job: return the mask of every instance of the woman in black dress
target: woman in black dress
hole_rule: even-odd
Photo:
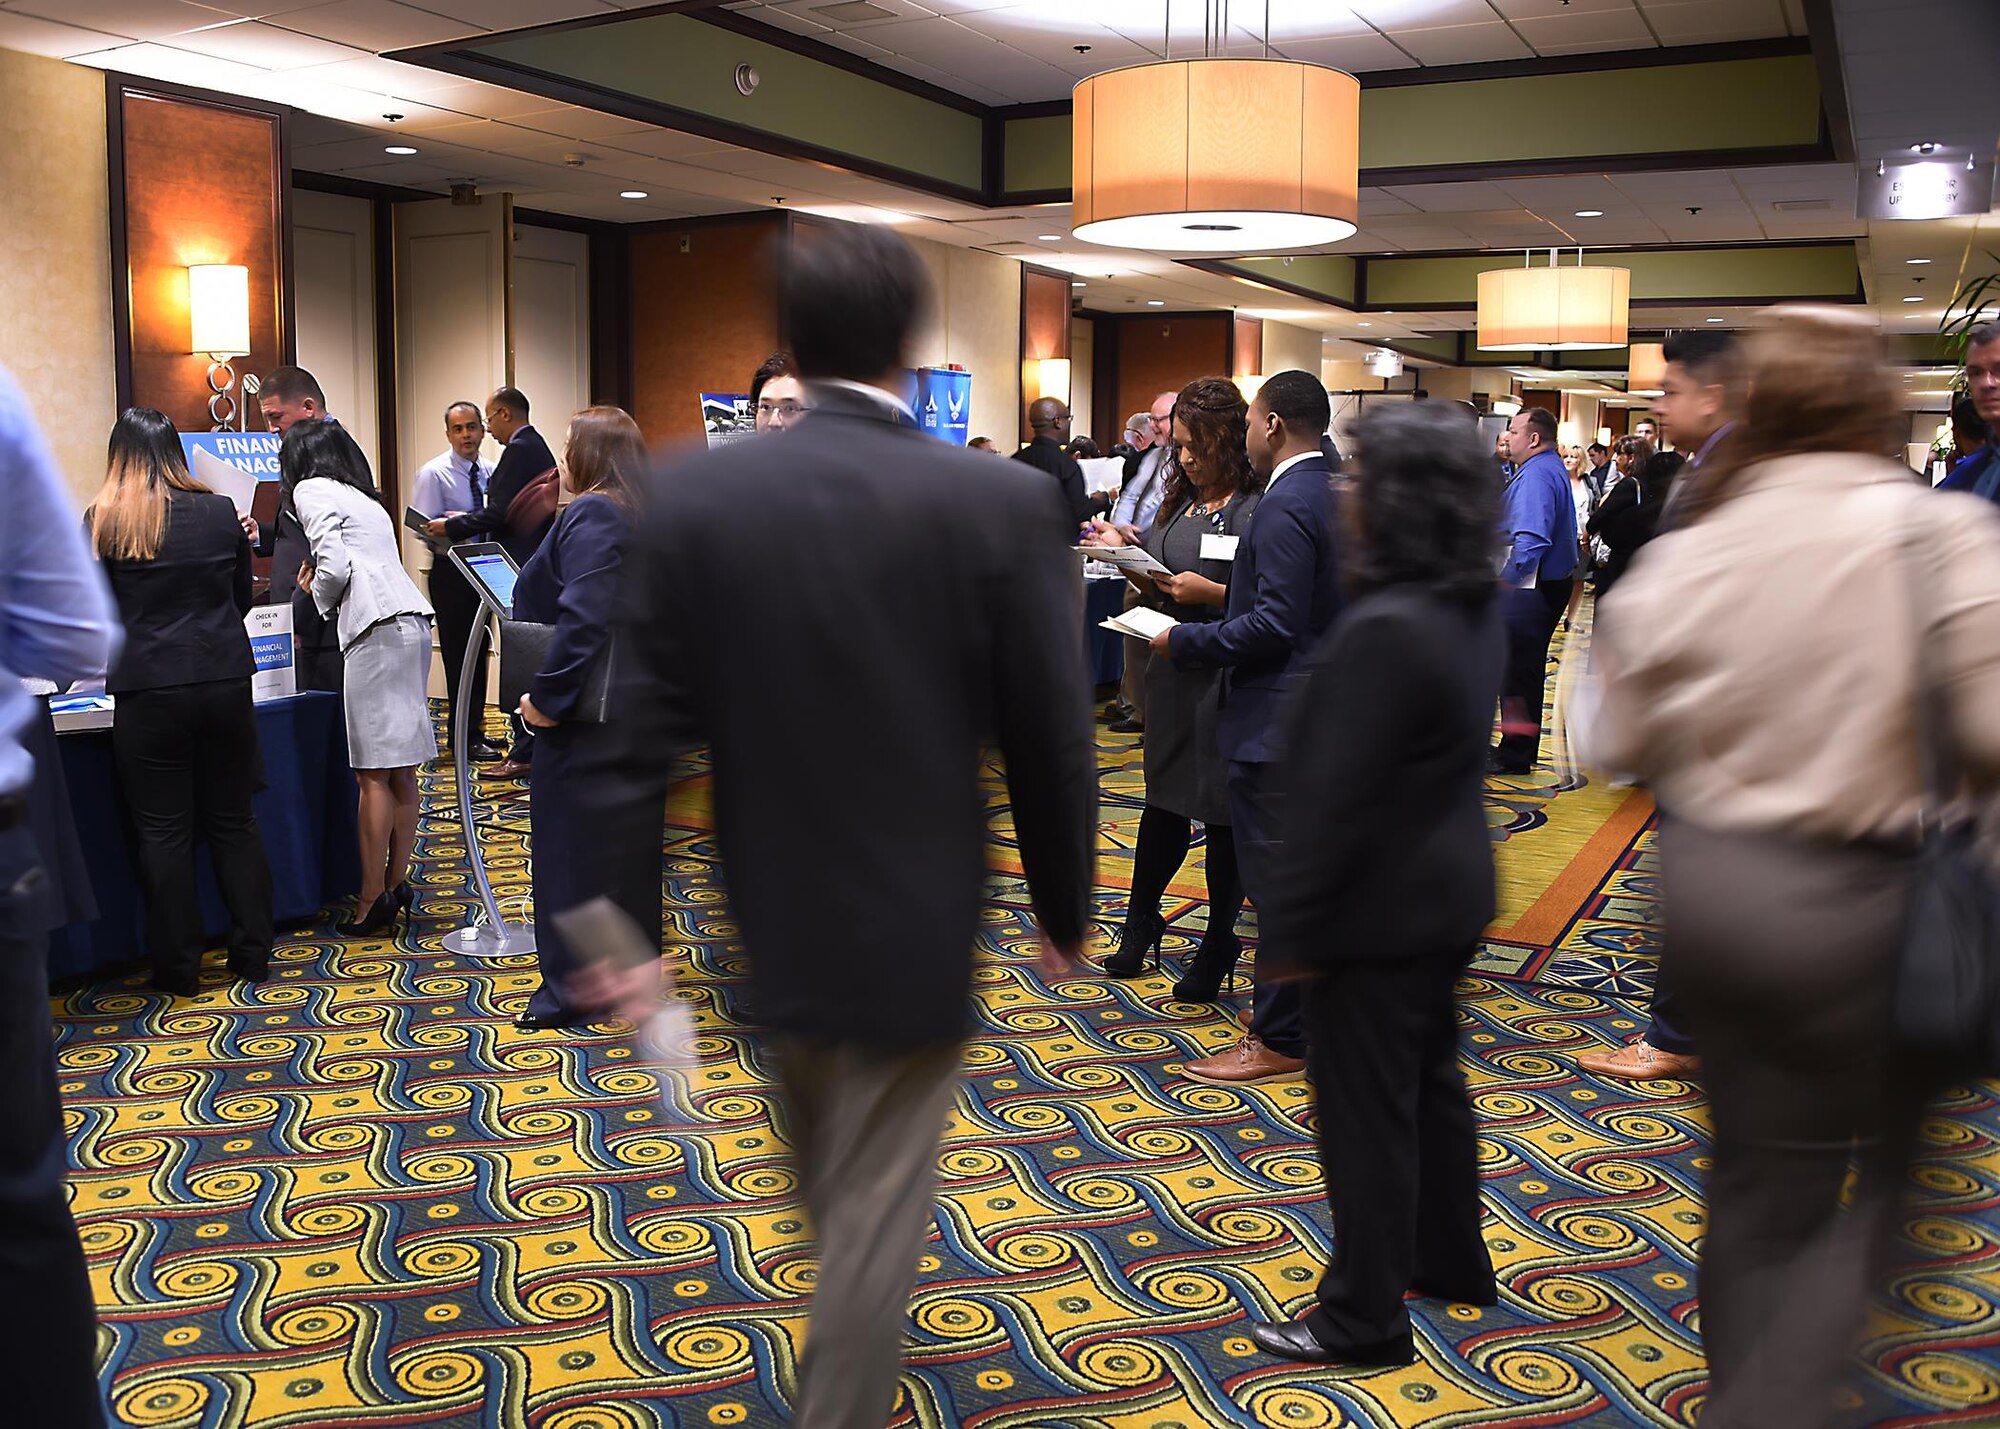
[[[1225,785],[1225,771],[1215,732],[1220,672],[1215,669],[1180,670],[1169,660],[1153,659],[1146,672],[1145,806],[1136,843],[1131,892],[1119,949],[1103,966],[1112,977],[1142,976],[1166,931],[1159,900],[1186,858],[1196,821],[1205,827],[1209,924],[1194,957],[1174,986],[1174,996],[1190,1001],[1213,1001],[1235,965],[1242,946],[1233,928],[1243,903]],[[1247,527],[1260,495],[1245,449],[1248,404],[1231,381],[1204,377],[1183,388],[1175,404],[1172,431],[1175,452],[1168,464],[1164,499],[1152,526],[1139,541],[1173,575],[1134,579],[1149,606],[1183,622],[1212,622],[1222,616],[1235,541]],[[1103,545],[1133,544],[1136,533],[1099,520],[1088,541]]]

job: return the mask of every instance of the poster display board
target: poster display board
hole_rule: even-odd
[[[700,397],[702,420],[708,447],[714,448],[730,444],[755,434],[755,416],[748,394],[701,393]]]
[[[913,406],[920,429],[927,434],[960,447],[964,446],[969,436],[969,411],[972,374],[962,369],[924,367],[916,371],[917,384]]]

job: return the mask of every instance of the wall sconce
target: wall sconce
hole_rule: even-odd
[[[214,431],[228,431],[234,418],[240,430],[247,430],[247,408],[236,394],[237,376],[229,360],[250,353],[248,267],[241,265],[192,265],[188,268],[192,354],[211,358],[207,375],[211,393],[208,404]],[[256,391],[256,379],[246,373],[244,380],[245,393]]]
[[[1038,396],[1042,398],[1055,398],[1067,405],[1070,399],[1071,383],[1071,364],[1068,358],[1044,358],[1039,361],[1037,381]]]

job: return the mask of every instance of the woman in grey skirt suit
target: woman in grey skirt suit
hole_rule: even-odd
[[[1194,958],[1174,986],[1174,996],[1193,1001],[1213,1001],[1235,965],[1241,946],[1233,926],[1243,903],[1225,785],[1225,769],[1215,734],[1220,674],[1216,669],[1179,670],[1171,661],[1156,658],[1147,665],[1144,758],[1147,798],[1136,843],[1131,892],[1119,949],[1103,966],[1114,977],[1142,976],[1165,931],[1159,901],[1191,848],[1194,821],[1205,828],[1210,921]],[[1139,580],[1145,604],[1186,623],[1221,619],[1236,541],[1247,527],[1259,499],[1258,482],[1246,455],[1247,404],[1233,382],[1207,377],[1190,384],[1177,397],[1172,432],[1177,451],[1168,464],[1165,495],[1153,524],[1140,540],[1153,557],[1175,574]],[[1135,533],[1098,520],[1088,541],[1105,545],[1132,544]]]
[[[281,448],[281,477],[308,539],[311,555],[298,574],[298,585],[336,625],[343,661],[343,695],[350,759],[359,783],[360,882],[353,919],[338,926],[344,936],[387,932],[414,901],[407,880],[419,805],[416,767],[436,752],[428,704],[431,607],[402,567],[396,531],[368,476],[352,459],[353,445],[336,421],[297,422],[287,432]]]

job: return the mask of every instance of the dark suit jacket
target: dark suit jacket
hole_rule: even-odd
[[[1413,584],[1363,594],[1348,607],[1308,662],[1298,699],[1288,713],[1296,737],[1286,766],[1284,835],[1259,921],[1275,960],[1297,967],[1470,951],[1495,913],[1494,864],[1483,799],[1491,716],[1500,692],[1506,643],[1495,599],[1457,600]]]
[[[1055,477],[1068,515],[1064,534],[1065,544],[1074,545],[1079,537],[1082,523],[1090,519],[1095,508],[1085,488],[1085,480],[1080,466],[1052,437],[1040,436],[1014,454],[1013,459],[1035,467]]]
[[[123,649],[109,672],[105,688],[111,694],[250,677],[255,668],[243,619],[252,602],[251,549],[228,496],[176,491],[169,500],[167,522],[159,552],[149,561],[106,559],[103,563],[126,631]]]
[[[1038,922],[1054,940],[1075,943],[1087,928],[1097,782],[1087,671],[1077,651],[1083,604],[1075,557],[1048,537],[1064,514],[1058,489],[1039,474],[931,440],[869,395],[826,384],[809,424],[673,462],[653,482],[626,567],[615,696],[619,753],[585,778],[612,837],[660,840],[659,811],[673,749],[705,743],[712,749],[717,833],[732,911],[750,958],[753,1013],[767,1025],[794,1034],[892,1049],[948,1044],[962,1038],[989,849],[980,749],[991,741],[1004,759],[1017,848]],[[775,510],[783,521],[748,521],[744,513]]]
[[[336,669],[340,661],[336,623],[322,618],[312,597],[298,589],[296,582],[297,570],[310,558],[310,546],[288,496],[282,499],[272,530],[260,533],[260,542],[268,543],[272,559],[266,603],[275,604],[291,601],[295,648],[301,651],[326,651]],[[358,469],[372,477],[372,471],[357,442],[343,429]],[[299,688],[310,688],[313,663],[310,659],[298,660]],[[337,683],[328,687],[338,689]]]
[[[570,715],[610,637],[620,586],[620,569],[631,528],[624,510],[607,496],[586,493],[559,513],[547,538],[519,574],[514,595],[514,618],[555,626],[541,669],[528,688],[536,708],[559,721]]]
[[[1334,619],[1340,602],[1335,540],[1335,501],[1331,473],[1322,457],[1311,456],[1285,471],[1263,496],[1236,553],[1223,620],[1208,624],[1178,626],[1170,633],[1170,657],[1182,668],[1222,667],[1225,671],[1217,735],[1223,758],[1246,763],[1268,762],[1284,756],[1283,704],[1312,645]]]
[[[1587,535],[1602,537],[1610,555],[1597,576],[1597,593],[1600,597],[1611,589],[1623,575],[1637,551],[1656,535],[1665,510],[1667,492],[1656,492],[1647,498],[1637,477],[1628,477],[1613,488],[1587,522]]]
[[[527,531],[508,530],[507,515],[511,502],[529,482],[558,465],[550,447],[532,425],[524,425],[509,439],[491,473],[484,506],[446,521],[446,532],[452,542],[471,540],[499,542],[520,567],[527,565],[553,524],[553,518]]]

